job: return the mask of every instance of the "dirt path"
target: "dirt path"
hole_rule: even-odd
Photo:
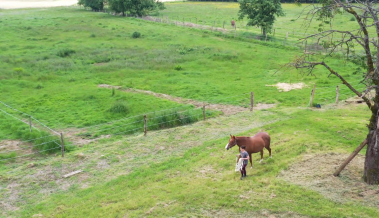
[[[191,99],[182,98],[180,97],[176,97],[169,95],[161,93],[157,93],[150,91],[135,89],[127,88],[129,89],[124,89],[120,86],[114,86],[106,84],[101,84],[97,87],[103,88],[107,88],[111,89],[112,88],[119,89],[126,92],[141,93],[150,95],[154,96],[158,98],[164,99],[176,102],[182,104],[189,104],[193,105],[198,108],[200,108],[204,106],[202,105],[206,105],[207,109],[222,111],[224,115],[231,115],[246,111],[250,109],[244,107],[231,105],[217,104],[211,104],[206,102],[202,102]],[[271,108],[275,106],[275,104],[264,104],[258,103],[254,108],[254,110],[258,110]]]

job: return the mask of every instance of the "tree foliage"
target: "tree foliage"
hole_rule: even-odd
[[[240,7],[239,14],[239,19],[243,19],[245,16],[249,19],[247,25],[252,26],[257,26],[261,28],[264,36],[266,36],[266,33],[271,33],[273,26],[277,16],[285,16],[281,6],[280,0],[239,0]]]
[[[129,16],[144,16],[148,14],[153,11],[161,10],[165,9],[164,4],[161,2],[154,0],[109,0],[109,8],[117,13],[122,13],[124,16],[126,12]]]
[[[337,0],[320,0],[318,5],[312,5],[311,9],[305,12],[305,20],[308,22],[315,20],[321,21],[319,27],[319,32],[304,38],[305,41],[310,38],[316,38],[317,41],[324,40],[328,40],[328,48],[330,52],[318,61],[314,60],[308,52],[297,58],[290,65],[298,69],[307,70],[310,75],[317,65],[324,67],[330,75],[334,75],[356,95],[364,100],[370,110],[371,116],[368,125],[368,133],[366,137],[367,145],[363,179],[369,184],[379,184],[379,45],[377,37],[371,38],[369,36],[379,36],[379,7],[377,3],[370,1],[361,1],[349,0],[345,1]],[[337,52],[336,48],[344,48],[342,54],[349,58],[354,57],[356,51],[363,53],[363,57],[355,61],[364,69],[362,81],[360,83],[366,86],[362,91],[356,88],[330,65],[325,58],[333,55]],[[332,28],[333,18],[342,13],[347,13],[352,15],[357,25],[352,27],[348,30],[344,30],[332,29],[326,30],[322,27],[327,20]],[[352,74],[356,73],[353,68],[350,73]]]
[[[85,7],[89,7],[94,11],[100,11],[104,9],[104,4],[107,3],[103,0],[79,0],[78,3],[78,5],[83,5]]]

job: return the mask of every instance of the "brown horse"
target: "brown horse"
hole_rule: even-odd
[[[238,137],[231,135],[231,137],[228,144],[224,147],[228,150],[233,147],[233,146],[238,145],[238,147],[245,146],[246,150],[249,155],[251,166],[252,168],[252,159],[251,154],[260,152],[261,156],[260,164],[262,162],[263,158],[263,149],[266,148],[269,152],[270,158],[271,158],[270,137],[267,132],[260,132],[255,135],[256,136],[250,137],[243,137],[245,136]]]

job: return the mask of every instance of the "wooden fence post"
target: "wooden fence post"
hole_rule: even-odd
[[[29,120],[30,132],[32,132],[32,125],[31,116],[29,116]]]
[[[337,86],[336,89],[336,104],[338,104],[339,98],[339,86]]]
[[[205,121],[206,120],[205,109],[205,105],[203,105],[203,120]]]
[[[144,136],[148,135],[147,134],[147,115],[144,115]]]
[[[250,101],[251,99],[250,107],[250,111],[253,111],[254,99],[254,94],[255,93],[251,92],[251,97]]]
[[[61,135],[61,149],[62,157],[64,157],[64,146],[63,133],[59,134]]]
[[[313,105],[313,101],[315,92],[315,83],[312,91],[311,98],[310,107],[314,106]]]
[[[367,143],[367,139],[365,139],[354,151],[345,161],[334,173],[333,175],[336,176],[338,176],[340,173],[347,165],[359,152]]]

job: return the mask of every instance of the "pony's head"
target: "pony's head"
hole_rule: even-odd
[[[228,144],[226,145],[225,149],[228,150],[234,146],[237,145],[236,137],[234,135],[230,135],[231,137],[229,140]]]

